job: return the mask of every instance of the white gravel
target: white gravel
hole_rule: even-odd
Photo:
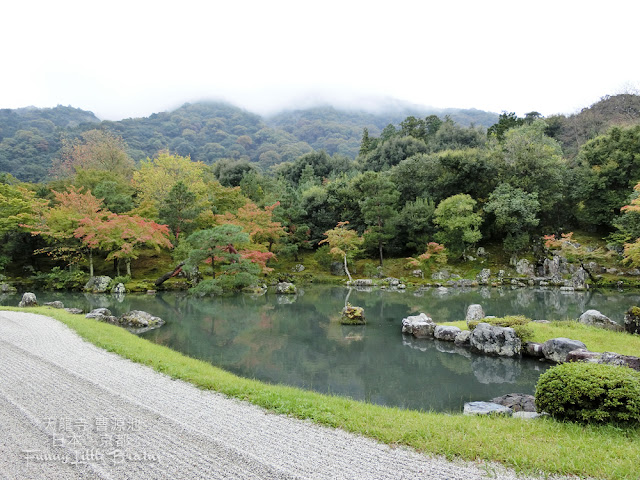
[[[0,479],[283,479],[453,479],[468,480],[485,478],[502,479],[522,478],[499,466],[450,461],[419,454],[406,448],[392,448],[369,439],[268,412],[258,407],[177,381],[89,344],[61,323],[48,317],[28,313],[0,312]]]

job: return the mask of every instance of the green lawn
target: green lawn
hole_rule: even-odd
[[[46,307],[39,307],[28,310],[58,319],[96,345],[176,378],[190,382],[201,388],[214,390],[261,406],[272,411],[314,421],[320,424],[368,436],[391,445],[406,445],[422,452],[478,462],[495,461],[524,473],[563,474],[609,479],[637,479],[640,460],[640,428],[620,428],[612,426],[597,426],[563,423],[547,418],[530,421],[507,418],[469,417],[461,415],[449,415],[389,408],[279,385],[272,385],[238,377],[202,361],[194,359],[135,336],[118,327]],[[565,335],[561,326],[536,326],[536,335],[568,336],[580,339],[581,329],[565,330],[574,335]],[[606,338],[599,344],[610,350],[622,352],[618,341],[608,340],[610,332],[601,332],[584,343],[595,351],[595,336]],[[5,308],[7,310],[22,311],[26,309]],[[635,339],[628,344],[633,349]]]

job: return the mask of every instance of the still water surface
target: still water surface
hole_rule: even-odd
[[[578,317],[585,309],[596,308],[620,323],[628,306],[640,304],[640,294],[620,292],[577,292],[568,294],[555,290],[450,289],[448,294],[439,294],[435,289],[422,292],[374,291],[352,291],[348,302],[365,308],[367,326],[342,326],[337,322],[348,291],[343,287],[312,286],[294,297],[276,295],[270,292],[261,296],[242,294],[228,297],[196,298],[174,293],[160,293],[155,296],[129,294],[118,300],[112,296],[45,292],[38,293],[39,303],[60,299],[66,306],[86,309],[108,307],[116,315],[135,309],[145,310],[166,320],[168,324],[140,336],[206,361],[242,376],[268,382],[285,384],[389,406],[436,411],[460,411],[465,401],[486,400],[507,393],[533,393],[538,377],[549,365],[530,359],[517,360],[479,356],[445,342],[415,339],[401,335],[401,319],[424,311],[438,323],[464,319],[468,304],[481,303],[487,315],[523,314],[534,319],[561,320]],[[17,305],[20,295],[1,298],[2,305]]]

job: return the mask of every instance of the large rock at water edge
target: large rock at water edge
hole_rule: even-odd
[[[165,321],[159,317],[151,315],[150,313],[143,311],[133,310],[122,315],[118,320],[121,325],[137,329],[144,328],[155,328],[164,325]]]
[[[511,416],[513,412],[510,408],[496,403],[490,402],[485,402],[478,401],[474,402],[468,402],[464,404],[463,415],[494,415]]]
[[[111,293],[115,295],[122,295],[126,293],[126,288],[124,284],[123,283],[119,283],[111,289]]]
[[[30,292],[25,292],[18,306],[22,308],[25,307],[31,307],[38,306],[37,299],[35,294]]]
[[[481,305],[477,304],[473,304],[468,307],[465,319],[467,324],[472,321],[477,321],[481,320],[485,318],[485,314]]]
[[[64,306],[63,302],[59,301],[53,301],[51,302],[46,302],[45,301],[44,306],[49,306],[53,308],[62,309],[64,308]]]
[[[479,285],[488,285],[489,283],[490,278],[491,274],[491,270],[489,269],[482,269],[481,272],[476,275],[476,281],[477,281]]]
[[[566,338],[561,337],[557,338],[551,339],[543,343],[542,347],[542,351],[546,359],[557,363],[562,363],[566,361],[569,353],[575,350],[584,349],[586,350],[586,346],[583,342]]]
[[[472,332],[470,338],[471,349],[479,353],[502,356],[512,357],[519,356],[522,348],[521,340],[516,334],[513,328],[494,326],[487,323],[480,323]]]
[[[275,293],[278,294],[296,294],[297,290],[294,284],[286,282],[281,282],[276,285],[275,289]]]
[[[434,338],[441,340],[446,341],[454,342],[457,336],[457,335],[461,333],[461,329],[455,326],[451,326],[437,325],[434,330]]]
[[[108,276],[95,276],[91,277],[84,287],[84,291],[92,293],[103,293],[107,292],[110,283],[112,279]]]
[[[109,309],[105,308],[97,308],[86,314],[85,317],[95,319],[99,321],[108,322],[108,323],[117,324],[118,320],[112,313]]]
[[[406,317],[402,321],[402,333],[411,334],[418,338],[426,338],[433,337],[436,326],[435,322],[428,316],[424,313],[420,313],[419,315]]]
[[[579,317],[578,321],[583,324],[588,325],[599,327],[608,328],[612,328],[618,327],[618,324],[597,310],[592,309],[586,311]]]
[[[515,269],[516,267],[516,272],[520,275],[533,276],[534,274],[534,268],[532,264],[526,259],[520,259],[516,264]]]
[[[511,393],[492,399],[491,402],[510,408],[514,412],[522,411],[527,412],[536,412],[535,399],[533,395],[518,393]]]

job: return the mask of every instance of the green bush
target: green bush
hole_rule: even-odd
[[[32,277],[34,285],[37,289],[48,290],[81,290],[88,280],[88,274],[78,269],[75,269],[71,271],[62,269],[59,267],[53,267],[50,272],[38,272]]]
[[[335,261],[333,256],[329,252],[331,248],[327,245],[323,245],[317,249],[313,256],[318,265],[328,271],[331,267],[332,262]]]
[[[523,342],[529,342],[534,336],[534,332],[527,324],[532,320],[522,315],[510,316],[491,318],[485,318],[481,320],[472,321],[468,322],[468,326],[471,331],[473,331],[479,323],[488,323],[494,326],[513,328],[517,336]]]
[[[590,423],[640,423],[640,373],[627,367],[610,365],[576,362],[562,364],[552,368],[540,376],[536,388],[535,400],[538,412],[546,412],[556,419]]]

